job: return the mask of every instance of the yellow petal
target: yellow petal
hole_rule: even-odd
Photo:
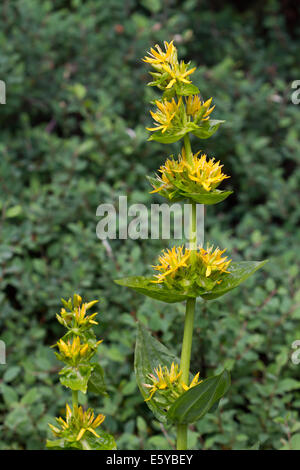
[[[78,435],[76,440],[79,441],[83,436],[86,430],[87,429],[82,428],[81,429]]]

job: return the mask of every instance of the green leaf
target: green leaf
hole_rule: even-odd
[[[263,267],[269,260],[260,261],[252,261],[232,262],[228,269],[230,274],[227,274],[219,285],[215,286],[213,290],[209,292],[201,294],[201,297],[207,300],[215,299],[221,296],[235,288],[253,274],[259,269]]]
[[[217,285],[210,291],[200,291],[200,287],[198,292],[189,294],[185,291],[172,290],[166,287],[162,284],[153,283],[153,278],[149,278],[141,276],[133,276],[113,281],[117,284],[128,287],[146,296],[168,303],[180,302],[192,297],[201,297],[207,300],[213,300],[225,294],[235,288],[263,266],[269,260],[265,260],[261,262],[254,261],[234,262],[228,267],[229,273],[224,276],[221,283]]]
[[[142,384],[149,382],[147,376],[148,374],[153,372],[154,369],[160,365],[171,366],[172,362],[179,364],[180,360],[162,344],[151,335],[144,326],[138,323],[137,337],[135,351],[135,358],[134,365],[136,378],[138,386],[143,397],[146,399],[149,393]],[[159,421],[165,423],[167,420],[165,411],[160,408],[156,403],[153,400],[145,402]]]
[[[11,218],[18,217],[22,212],[22,206],[18,205],[8,208],[5,214],[6,218]]]
[[[104,379],[104,373],[103,368],[99,365],[101,364],[94,363],[93,365],[92,363],[93,369],[93,370],[89,379],[88,384],[88,391],[99,395],[107,396],[105,380]]]
[[[67,366],[63,368],[60,372],[60,380],[61,384],[75,391],[81,391],[86,394],[87,389],[87,385],[92,372],[93,366],[89,364],[84,364],[77,367]]]
[[[154,131],[149,138],[148,141],[156,141],[158,142],[167,144],[176,142],[185,136],[190,130],[187,126],[176,131],[171,132],[169,131],[165,131],[167,132],[163,133],[160,131]]]
[[[197,137],[201,139],[206,139],[212,136],[218,129],[221,123],[222,123],[226,122],[222,120],[210,120],[206,121],[202,121],[198,128],[193,130],[192,133]]]
[[[221,191],[217,189],[210,192],[205,191],[201,192],[194,193],[188,192],[183,189],[179,188],[174,188],[170,190],[164,188],[158,192],[158,194],[173,202],[188,199],[192,200],[200,204],[204,204],[209,205],[218,203],[224,201],[227,197],[233,193],[233,191]],[[147,176],[147,178],[151,185],[156,189],[160,187],[161,185],[157,179],[153,177]]]
[[[0,391],[6,405],[9,407],[14,403],[18,403],[18,395],[15,389],[14,388],[3,383],[1,384],[0,385]]]
[[[89,446],[91,450],[116,450],[117,448],[115,440],[113,436],[103,431],[99,430],[99,428],[95,430],[99,436],[99,438],[89,433],[85,438],[84,440],[87,441],[88,445]]]
[[[132,276],[113,281],[119,285],[128,287],[142,294],[147,296],[167,303],[171,303],[180,302],[188,299],[190,297],[188,295],[168,289],[164,285],[153,283],[153,278],[149,278],[141,276]]]
[[[222,191],[215,189],[215,190],[210,192],[204,193],[185,193],[181,192],[181,194],[185,196],[184,197],[192,200],[200,204],[204,204],[209,205],[216,204],[223,201],[230,195],[234,192],[232,191]]]
[[[65,439],[61,438],[63,439],[51,440],[47,440],[46,443],[46,448],[52,450],[66,450],[70,448],[70,443],[68,443]]]
[[[182,96],[195,95],[199,94],[200,92],[199,88],[191,83],[189,84],[188,84],[177,82],[175,86],[176,93],[178,96]]]
[[[178,398],[170,408],[167,414],[167,419],[175,423],[186,424],[195,422],[202,418],[212,407],[216,403],[221,399],[228,390],[230,386],[230,376],[228,371],[224,370],[221,374],[213,377],[210,377],[206,379],[198,385],[185,392],[183,395]]]
[[[20,366],[10,366],[5,372],[3,376],[3,381],[6,382],[10,382],[12,381],[20,374],[21,368]]]
[[[26,394],[22,397],[21,402],[24,405],[30,405],[37,401],[40,397],[38,391],[38,389],[34,387],[34,388],[29,389]]]

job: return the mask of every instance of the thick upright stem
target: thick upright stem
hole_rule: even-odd
[[[182,372],[182,381],[187,384],[189,383],[189,375],[193,333],[195,308],[196,298],[191,298],[187,300],[186,307],[184,331],[182,347],[180,368]],[[192,257],[192,262],[194,257],[193,254],[196,254],[197,246],[197,232],[196,203],[192,200],[192,208],[190,218],[190,225],[189,248],[193,250]],[[186,450],[188,446],[187,437],[188,430],[186,424],[179,424],[177,430],[177,450]],[[185,149],[187,161],[191,163],[192,161],[192,154],[190,142],[188,135],[187,134],[184,138]]]

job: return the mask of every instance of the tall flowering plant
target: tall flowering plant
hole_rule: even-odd
[[[193,153],[190,142],[190,134],[200,139],[206,139],[212,136],[224,121],[212,119],[212,98],[203,101],[198,88],[190,81],[196,67],[190,69],[190,64],[178,60],[177,49],[172,42],[164,42],[164,49],[156,45],[143,60],[152,67],[150,86],[156,86],[163,93],[161,99],[155,101],[156,110],[150,112],[154,122],[148,130],[152,132],[149,139],[162,143],[172,143],[183,139],[182,149],[178,157],[170,156],[160,168],[156,177],[148,177],[154,191],[171,201],[187,201],[191,204],[189,246],[174,247],[163,251],[154,267],[156,274],[149,278],[138,276],[130,277],[115,281],[120,285],[129,287],[142,294],[167,303],[186,302],[186,308],[181,356],[180,360],[169,350],[154,338],[142,325],[138,325],[138,331],[135,355],[135,370],[138,384],[143,397],[157,419],[163,423],[177,426],[177,450],[184,450],[188,448],[188,425],[200,419],[208,412],[212,412],[218,405],[219,401],[229,389],[231,379],[227,370],[208,378],[202,377],[199,371],[193,378],[190,372],[191,352],[196,299],[212,300],[220,297],[236,287],[266,263],[254,261],[234,262],[225,255],[226,249],[215,248],[210,244],[197,243],[197,204],[218,204],[232,193],[217,188],[228,177],[223,171],[223,166],[217,161],[200,152]]]
[[[78,395],[80,391],[85,394],[89,391],[98,395],[106,395],[103,368],[93,360],[98,347],[102,340],[97,341],[92,328],[99,323],[95,320],[97,313],[89,314],[89,310],[99,301],[95,300],[84,304],[81,297],[76,294],[66,302],[62,298],[63,306],[57,317],[58,322],[67,330],[64,336],[53,346],[57,348],[56,357],[65,364],[59,373],[61,384],[72,391],[72,406],[66,403],[65,416],[56,418],[56,425],[49,424],[55,439],[47,441],[47,448],[59,450],[111,450],[116,448],[114,438],[100,427],[106,417],[102,414],[94,415],[94,411],[90,408],[84,410],[82,406],[78,406]]]

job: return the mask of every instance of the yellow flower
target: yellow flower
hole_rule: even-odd
[[[93,348],[87,343],[81,344],[79,335],[71,341],[69,339],[66,343],[62,338],[57,343],[58,348],[60,353],[64,359],[68,360],[72,360],[75,364],[79,358],[87,356],[94,352],[95,348]],[[102,339],[96,343],[97,347],[102,341]]]
[[[196,374],[189,386],[184,383],[181,379],[182,373],[179,369],[179,366],[173,362],[169,370],[167,366],[162,367],[160,364],[155,370],[153,374],[148,374],[148,377],[152,383],[150,384],[144,384],[145,387],[149,389],[149,395],[145,401],[150,401],[156,392],[162,393],[165,398],[169,401],[169,405],[177,398],[183,393],[201,382],[199,379],[199,373]]]
[[[177,103],[174,98],[170,101],[165,100],[161,102],[157,100],[155,102],[158,108],[156,112],[150,111],[151,115],[156,123],[156,127],[150,128],[146,128],[147,130],[152,131],[156,131],[161,130],[163,134],[168,129],[171,127],[173,119],[179,112],[182,101],[181,96]]]
[[[213,273],[217,271],[223,273],[228,273],[227,269],[231,262],[232,261],[227,259],[227,256],[222,258],[222,256],[226,249],[222,250],[216,248],[213,252],[213,246],[207,245],[207,249],[200,248],[199,256],[206,269],[205,276],[208,277]]]
[[[155,45],[156,50],[153,48],[151,48],[149,53],[149,57],[145,56],[145,58],[141,60],[147,63],[152,64],[150,65],[154,66],[166,63],[176,63],[177,61],[177,52],[176,48],[173,44],[172,40],[169,44],[167,41],[164,41],[165,51],[164,53],[159,46],[160,45]]]
[[[54,426],[50,423],[49,426],[56,437],[66,437],[70,441],[80,441],[81,439],[87,431],[99,438],[100,436],[96,433],[95,429],[103,423],[105,416],[100,413],[95,419],[93,409],[89,409],[84,412],[82,407],[75,407],[72,413],[71,409],[67,403],[66,406],[66,418],[65,421],[62,417],[56,418],[57,424],[61,427]]]
[[[154,277],[158,279],[151,281],[156,283],[160,283],[168,276],[173,277],[179,268],[186,267],[192,251],[181,246],[177,247],[174,247],[171,249],[167,249],[163,251],[158,260],[160,264],[152,267],[156,270],[162,272]]]
[[[154,186],[155,188],[152,193],[158,192],[167,189],[171,190],[176,188],[179,184],[179,188],[184,187],[183,191],[192,192],[197,192],[197,189],[193,183],[197,183],[206,191],[210,191],[214,189],[225,179],[230,178],[222,172],[222,165],[213,158],[207,159],[207,155],[203,154],[199,157],[200,152],[192,155],[190,164],[187,160],[184,147],[179,155],[178,160],[174,160],[173,158],[167,159],[164,165],[160,167],[159,172],[161,173],[161,177],[157,176],[157,181],[162,185],[158,187]]]
[[[50,424],[48,424],[55,436],[60,437],[63,432],[69,429],[71,423],[72,413],[71,409],[67,403],[66,405],[66,420],[63,420],[63,418],[59,417],[60,418],[56,418],[57,423],[62,427],[60,428],[56,427],[49,423]]]
[[[186,100],[186,109],[187,115],[192,116],[194,120],[198,120],[201,116],[201,120],[205,121],[209,119],[211,113],[215,107],[216,106],[210,107],[212,101],[212,97],[203,103],[198,95],[190,95]]]
[[[208,245],[206,249],[200,247],[198,251],[193,251],[182,246],[164,250],[159,258],[159,264],[153,267],[160,274],[153,276],[156,278],[150,282],[155,283],[165,283],[170,288],[182,290],[189,292],[190,291],[193,295],[199,291],[199,286],[210,291],[217,284],[222,283],[222,275],[229,272],[228,267],[232,261],[221,255],[227,250],[220,250],[219,248],[213,249],[213,246]]]
[[[80,426],[80,430],[77,436],[77,441],[79,441],[87,431],[91,432],[93,434],[97,437],[101,437],[96,433],[95,429],[100,426],[103,421],[104,421],[105,417],[104,415],[100,414],[95,418],[94,417],[94,413],[92,409],[90,409],[85,412],[84,412],[82,407],[79,407],[77,411],[78,415],[76,418],[77,423],[76,423],[79,428]]]
[[[193,68],[189,70],[188,69],[189,64],[185,64],[183,60],[179,63],[171,64],[163,64],[162,66],[163,70],[169,74],[170,80],[167,86],[165,87],[168,89],[172,87],[176,82],[177,81],[179,81],[183,83],[190,84],[191,82],[187,77],[193,73],[196,69],[196,67]]]
[[[192,163],[190,164],[187,162],[184,150],[183,149],[182,156],[182,160],[184,164],[187,169],[187,175],[189,179],[198,183],[207,191],[214,189],[225,179],[230,178],[226,174],[222,173],[222,169],[223,165],[220,165],[220,161],[215,162],[214,158],[207,159],[207,155],[203,154],[198,158],[199,152],[192,156]]]
[[[94,319],[98,313],[94,313],[91,315],[87,316],[86,312],[98,302],[98,300],[94,300],[90,302],[86,303],[82,303],[82,298],[78,295],[74,293],[73,304],[70,298],[68,302],[63,300],[64,305],[71,311],[67,311],[66,308],[61,308],[60,315],[56,315],[58,321],[63,325],[67,327],[72,326],[76,328],[79,327],[86,327],[99,324]]]
[[[196,67],[189,70],[189,63],[184,63],[184,61],[178,61],[177,56],[177,50],[172,41],[172,43],[164,42],[165,52],[157,45],[155,46],[156,50],[153,48],[150,49],[149,56],[144,57],[143,61],[151,65],[155,69],[156,73],[151,73],[158,81],[152,83],[160,86],[158,87],[169,89],[178,81],[189,85],[191,82],[187,77],[193,73],[196,69]]]
[[[186,391],[201,383],[204,380],[199,381],[199,371],[194,377],[192,380],[190,385],[189,386],[183,383],[182,384],[183,389]]]

